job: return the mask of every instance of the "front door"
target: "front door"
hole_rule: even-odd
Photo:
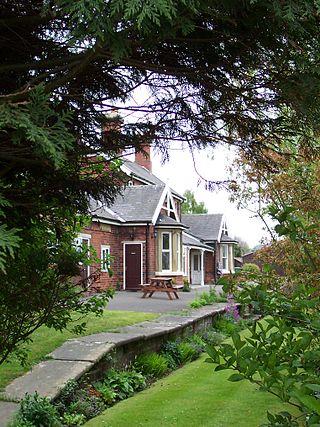
[[[136,290],[140,289],[140,285],[142,282],[142,275],[141,248],[141,244],[125,244],[124,248],[125,252],[125,290]]]
[[[191,262],[191,283],[195,285],[200,285],[201,283],[201,257],[200,252],[194,252],[192,253]]]

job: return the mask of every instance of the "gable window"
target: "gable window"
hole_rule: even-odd
[[[224,235],[228,235],[228,231],[226,223],[224,222],[222,226],[222,234]]]
[[[162,271],[170,271],[171,269],[171,253],[172,249],[171,234],[172,233],[164,232],[162,234],[162,250],[161,254],[162,266]]]
[[[222,245],[222,268],[225,270],[229,270],[228,253],[228,245]]]
[[[167,215],[168,216],[174,219],[177,219],[175,208],[175,205],[172,196],[169,194],[168,193],[164,201],[163,208],[166,211]]]
[[[105,245],[101,245],[101,271],[104,272],[108,272],[110,267],[110,247]]]

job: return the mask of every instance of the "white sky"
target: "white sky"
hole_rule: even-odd
[[[230,236],[238,236],[248,243],[251,248],[260,243],[261,239],[267,235],[260,220],[253,218],[251,213],[246,210],[238,210],[235,204],[229,202],[229,196],[226,190],[215,191],[213,192],[205,189],[204,183],[199,183],[199,176],[195,169],[195,165],[199,174],[204,178],[208,180],[225,180],[229,178],[226,169],[232,162],[232,154],[227,148],[220,147],[213,152],[214,156],[212,160],[212,152],[202,150],[194,153],[194,163],[191,153],[180,148],[170,149],[169,153],[170,157],[169,161],[162,165],[160,155],[152,154],[153,173],[175,190],[181,195],[188,189],[193,191],[198,202],[204,201],[209,213],[224,213],[226,216]]]

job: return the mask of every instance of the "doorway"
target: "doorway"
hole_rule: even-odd
[[[124,246],[124,290],[138,290],[142,288],[139,285],[143,282],[142,275],[142,244],[140,243],[135,244],[127,243]]]

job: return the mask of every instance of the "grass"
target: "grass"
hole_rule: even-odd
[[[176,427],[256,427],[267,421],[266,414],[268,410],[273,413],[283,410],[291,410],[290,405],[285,405],[275,397],[265,392],[260,391],[253,385],[246,381],[242,381],[234,383],[227,381],[232,371],[225,371],[213,372],[214,365],[203,362],[207,356],[203,355],[200,359],[173,373],[164,379],[157,382],[150,388],[108,409],[101,415],[86,423],[84,427],[157,427],[161,426]]]
[[[29,350],[27,365],[23,367],[17,359],[12,358],[9,363],[3,363],[0,367],[0,390],[10,383],[13,379],[26,373],[30,368],[33,365],[44,359],[46,355],[64,343],[68,339],[80,336],[67,331],[60,332],[50,328],[45,327],[41,327],[31,335],[33,342],[24,347]],[[159,316],[158,314],[137,312],[115,311],[111,311],[105,310],[101,317],[97,317],[90,315],[86,317],[87,327],[85,332],[81,336],[107,331],[123,326],[131,325],[137,323],[147,320],[151,320]]]

